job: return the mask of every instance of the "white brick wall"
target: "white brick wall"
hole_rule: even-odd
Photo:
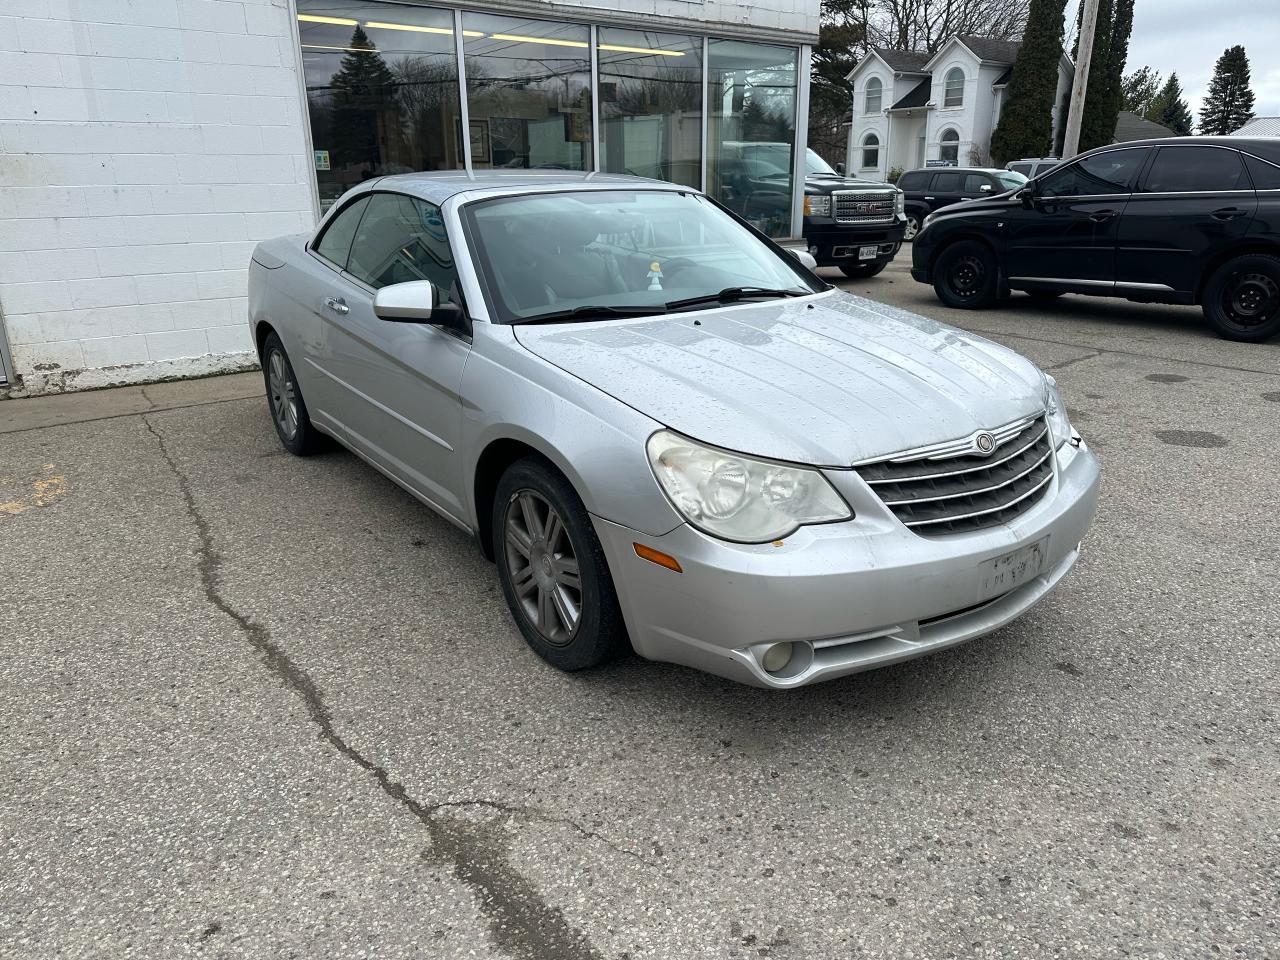
[[[244,367],[252,359],[244,321],[247,260],[256,240],[312,227],[314,212],[289,0],[5,0],[0,6],[0,302],[15,370],[30,393]]]

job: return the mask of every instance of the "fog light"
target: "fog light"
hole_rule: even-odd
[[[761,663],[766,672],[775,673],[785,668],[791,659],[793,651],[793,644],[789,642],[775,643],[766,649],[761,657]]]

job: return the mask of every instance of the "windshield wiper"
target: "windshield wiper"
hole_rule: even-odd
[[[583,305],[574,308],[516,318],[511,322],[514,325],[582,321],[603,318],[621,318],[662,314],[666,312],[665,305],[630,305],[622,306],[600,305]]]
[[[706,303],[728,303],[751,297],[790,297],[805,296],[813,292],[808,290],[756,287],[727,287],[717,293],[668,302],[666,306],[669,310]]]

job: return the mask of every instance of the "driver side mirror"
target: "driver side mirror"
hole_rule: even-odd
[[[845,171],[845,166],[843,162],[837,162],[835,165],[835,169],[838,174],[844,175]]]
[[[810,270],[815,270],[817,267],[816,259],[806,250],[798,249],[788,249],[788,252],[803,266]]]
[[[1036,195],[1033,181],[1022,188],[1016,196],[1021,201],[1022,205],[1025,209],[1031,209]]]
[[[980,192],[987,193],[991,193],[993,189],[992,184],[986,183],[988,184],[981,184],[979,188]]]
[[[374,314],[384,321],[395,322],[423,323],[435,325],[467,334],[465,315],[458,305],[450,301],[441,301],[438,288],[431,281],[410,281],[382,287],[376,292],[373,305]]]

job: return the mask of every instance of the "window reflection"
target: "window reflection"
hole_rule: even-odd
[[[709,102],[708,192],[769,236],[788,236],[791,231],[792,174],[797,87],[797,49],[738,41],[712,40],[708,43]]]
[[[661,33],[599,28],[597,38],[601,120],[601,166],[605,171],[630,174],[679,183],[697,188],[701,186],[702,63],[702,39]]]
[[[324,208],[351,186],[376,176],[413,171],[462,168],[456,62],[453,35],[453,16],[451,11],[353,0],[298,0],[298,19],[319,194]]]
[[[464,45],[472,161],[473,168],[529,168],[591,170],[592,115],[589,29],[585,26],[464,12]]]

